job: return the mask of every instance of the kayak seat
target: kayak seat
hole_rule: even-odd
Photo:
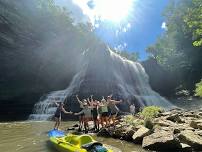
[[[82,136],[78,136],[78,139],[80,143],[80,147],[81,146],[85,144],[90,143],[94,141],[92,137],[88,135],[80,135]]]
[[[98,146],[102,146],[102,143],[96,142],[92,142],[90,143],[89,143],[82,145],[82,149],[83,148],[87,150],[91,149],[95,146],[100,145]]]

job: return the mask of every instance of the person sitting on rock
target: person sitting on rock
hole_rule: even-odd
[[[119,109],[116,105],[122,102],[122,100],[118,101],[112,100],[111,97],[112,99],[112,95],[111,95],[107,97],[107,100],[108,106],[110,110],[110,118],[109,116],[110,120],[110,122],[111,120],[114,127],[115,125],[115,123],[116,117],[120,110]]]
[[[63,106],[65,105],[61,102],[57,103],[56,101],[55,104],[57,107],[57,109],[54,116],[55,117],[55,121],[54,130],[58,130],[61,122],[61,112],[64,112],[66,114],[72,114],[71,110],[70,112],[68,112],[66,111]]]

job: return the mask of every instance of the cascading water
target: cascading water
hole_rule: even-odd
[[[82,97],[86,98],[92,94],[96,97],[106,96],[112,93],[115,98],[120,99],[128,100],[131,104],[133,102],[139,107],[151,105],[156,105],[161,106],[167,108],[172,106],[168,101],[152,90],[149,84],[149,79],[144,69],[140,63],[130,61],[121,57],[112,51],[107,47],[104,44],[99,47],[95,48],[88,52],[87,56],[85,56],[85,60],[83,60],[83,65],[79,72],[75,75],[72,81],[67,89],[59,91],[52,92],[40,100],[34,107],[33,114],[30,115],[29,119],[36,120],[45,120],[50,119],[53,115],[56,109],[54,105],[54,101],[65,101],[65,103],[71,111],[78,110],[78,104],[75,100],[75,95],[78,94]],[[126,102],[122,104],[122,107],[126,107]]]

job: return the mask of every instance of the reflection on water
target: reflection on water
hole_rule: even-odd
[[[55,152],[55,150],[53,149],[48,141],[47,131],[52,129],[53,125],[53,122],[30,122],[26,121],[28,122],[18,122],[4,123],[0,123],[0,136],[1,134],[0,141],[0,151],[5,152]],[[139,146],[126,142],[109,138],[96,137],[96,141],[97,140],[101,142],[118,148],[122,150],[122,152],[147,152],[144,150]],[[61,127],[63,129],[73,124],[71,123],[73,122],[64,122]]]

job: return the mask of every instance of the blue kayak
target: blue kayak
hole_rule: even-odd
[[[48,136],[51,137],[61,137],[65,136],[65,135],[64,131],[58,130],[53,129],[55,130],[51,130],[48,132]]]

